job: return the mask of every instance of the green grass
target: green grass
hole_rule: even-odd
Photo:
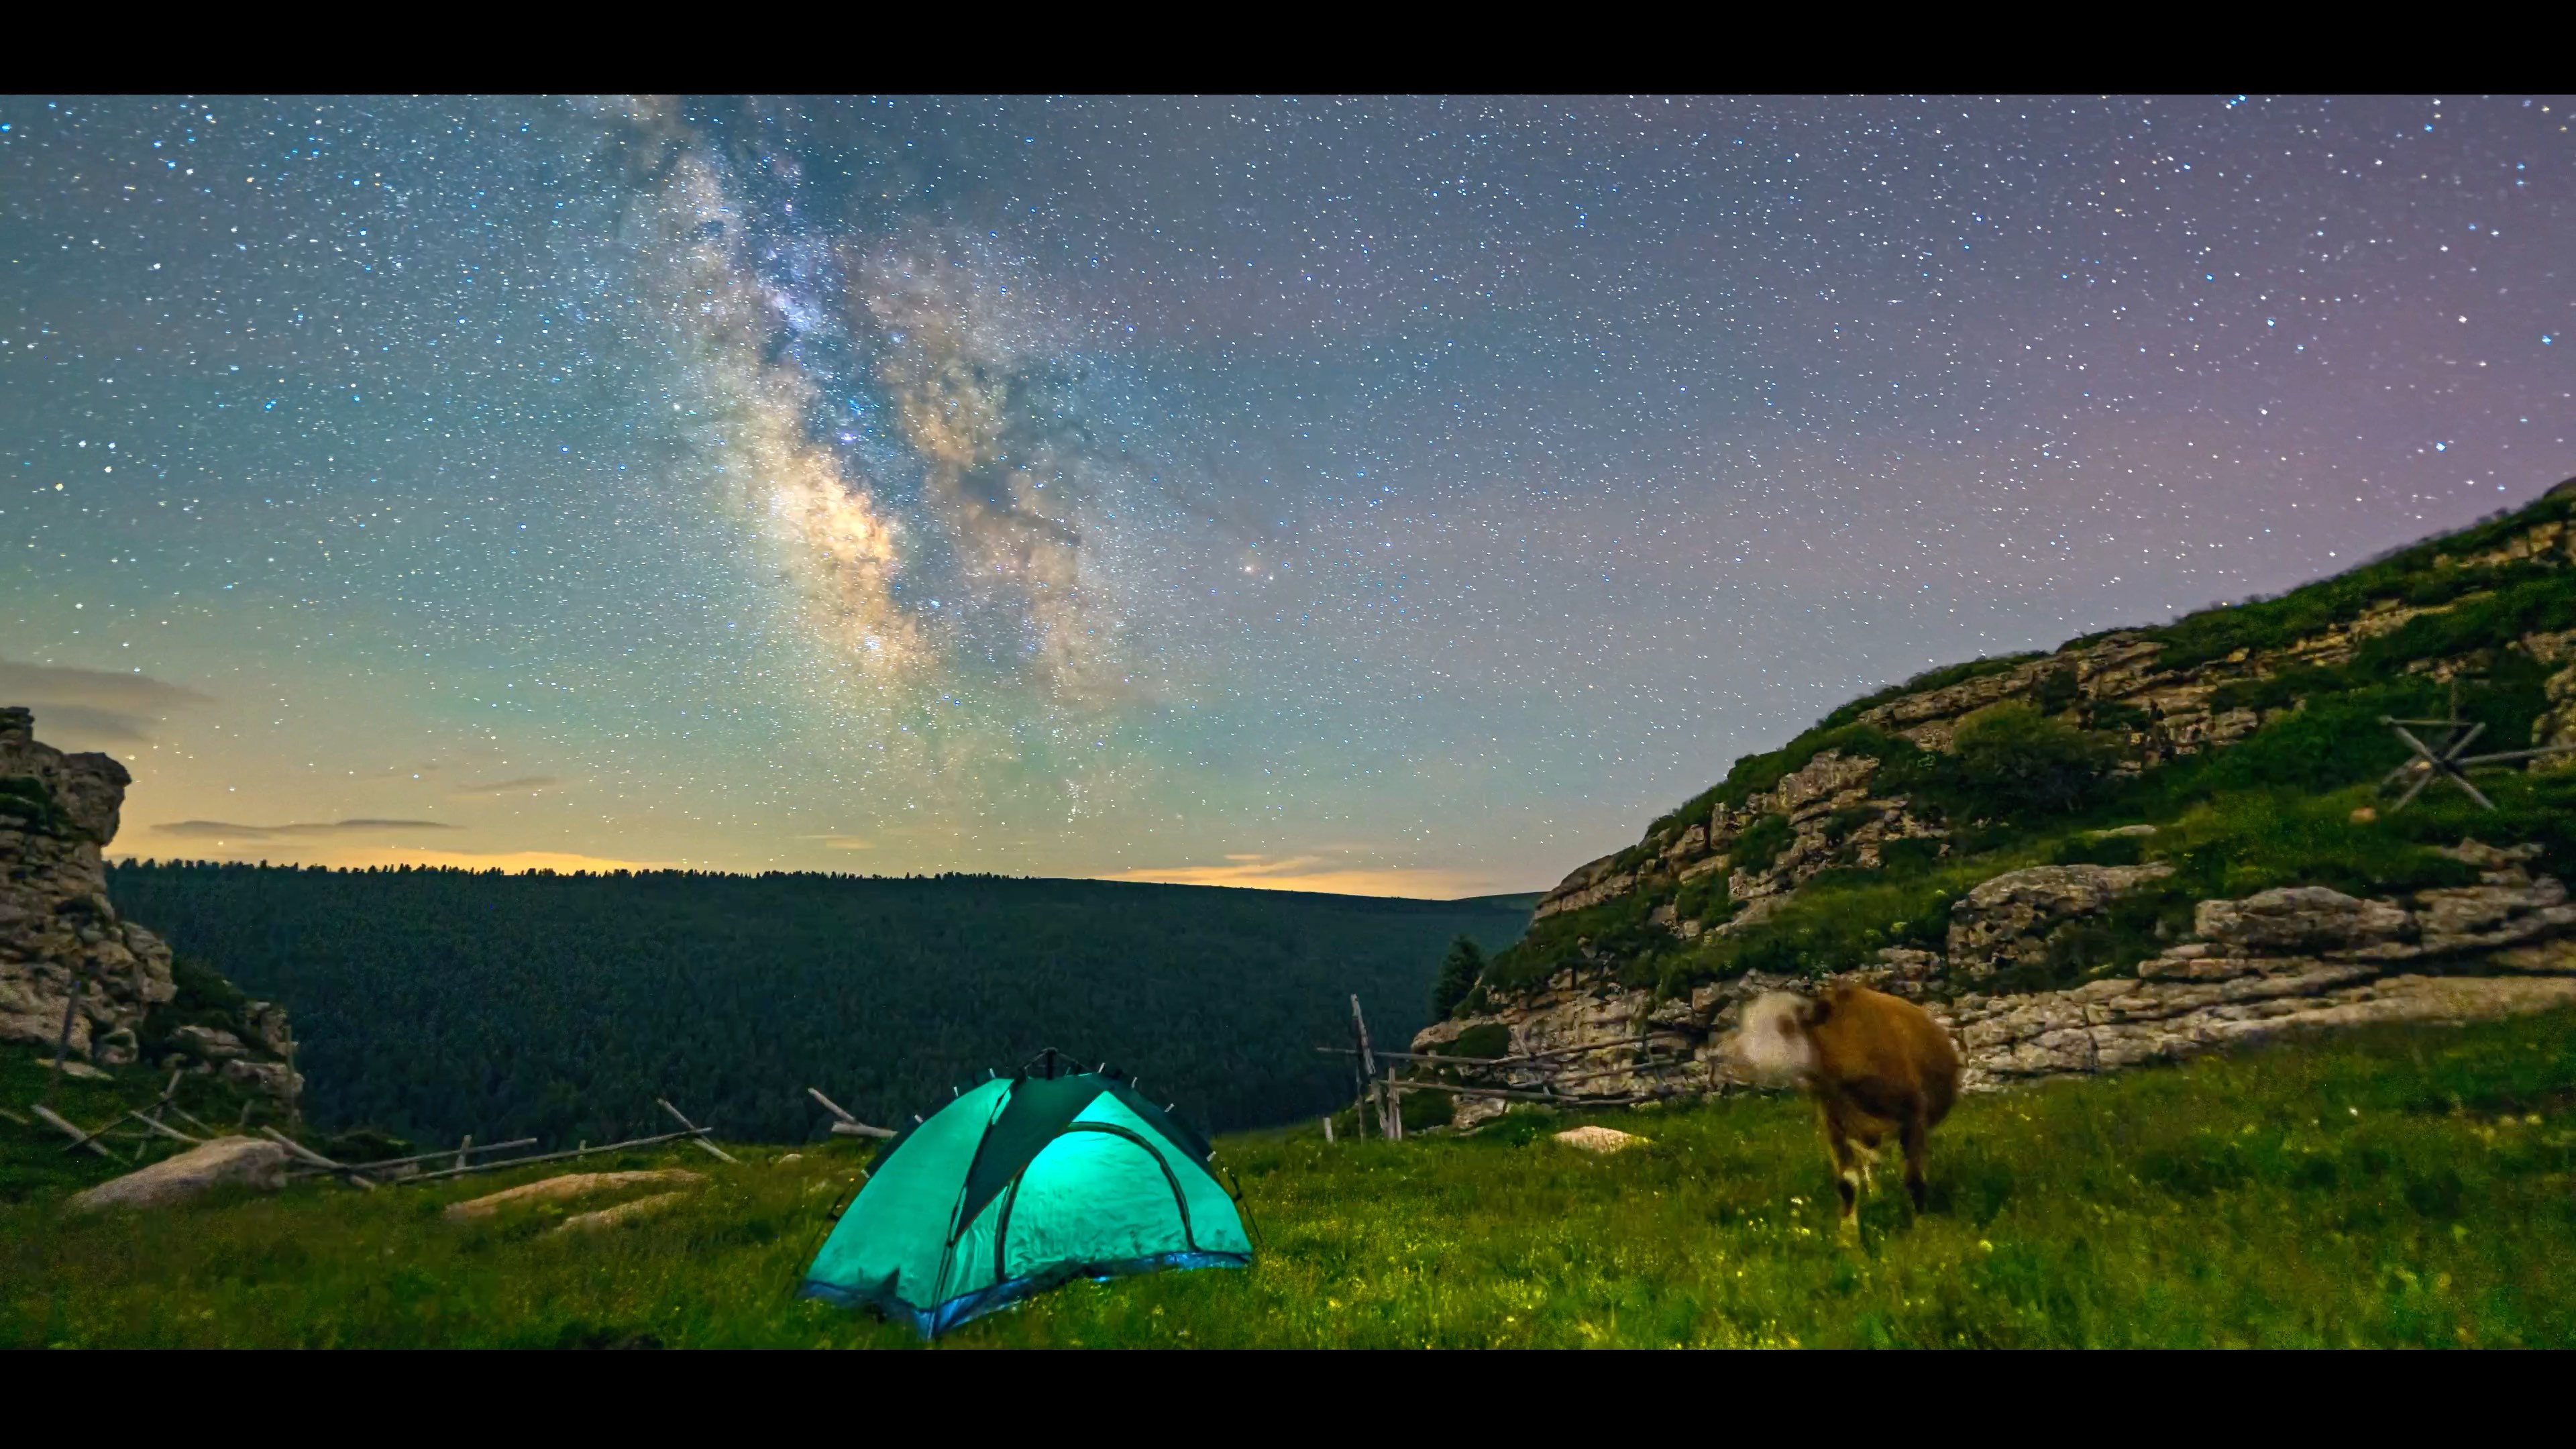
[[[1834,1245],[1831,1186],[1808,1108],[1792,1100],[1747,1095],[1688,1109],[1601,1115],[1652,1145],[1604,1158],[1549,1141],[1555,1118],[1518,1114],[1471,1138],[1324,1145],[1313,1128],[1222,1138],[1217,1163],[1239,1175],[1263,1243],[1254,1266],[1077,1285],[958,1332],[955,1346],[1956,1346],[2576,1346],[2576,1013],[2456,1030],[2386,1030],[1965,1102],[1933,1139],[1930,1210],[1918,1219],[1884,1173],[1856,1250]],[[323,1183],[161,1213],[68,1218],[52,1185],[0,1210],[0,1345],[910,1345],[910,1332],[789,1295],[865,1155],[835,1144],[784,1164],[780,1149],[742,1148],[743,1166],[653,1157],[710,1174],[695,1200],[670,1216],[592,1235],[553,1234],[550,1211],[463,1228],[441,1218],[443,1204],[544,1174],[543,1168],[361,1195]],[[8,1154],[29,1154],[26,1130],[0,1122]]]

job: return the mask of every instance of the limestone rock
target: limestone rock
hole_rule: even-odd
[[[114,839],[130,774],[107,754],[66,754],[36,740],[29,710],[0,707],[0,1039],[54,1047],[70,1009],[69,1053],[114,1067],[136,1061],[147,1014],[178,996],[170,949],[154,932],[120,917],[106,895],[102,849]],[[292,1040],[284,1011],[271,1003],[251,1003],[236,1031],[190,1024],[178,1032],[181,1064],[228,1074],[261,1090],[292,1094],[301,1081],[280,1062],[257,1059],[285,1056]]]
[[[216,1062],[247,1056],[248,1050],[236,1035],[229,1031],[188,1023],[172,1032],[172,1040],[204,1060]]]
[[[2115,898],[2172,875],[2172,867],[2160,863],[2134,866],[2073,865],[2032,867],[2004,873],[1980,884],[1953,905],[1948,937],[1949,974],[1960,981],[1975,982],[2015,966],[2045,961],[2049,936],[2062,923],[2099,912]]]
[[[272,1141],[238,1136],[220,1137],[75,1195],[68,1204],[75,1209],[90,1211],[116,1207],[146,1208],[163,1207],[189,1201],[218,1186],[237,1183],[268,1192],[282,1187],[289,1155],[284,1147]]]
[[[286,1063],[235,1059],[222,1063],[220,1075],[225,1080],[281,1102],[291,1102],[299,1099],[305,1081],[301,1074],[292,1072]]]
[[[2489,958],[2491,964],[2504,971],[2535,974],[2576,974],[2576,939],[2562,938],[2543,943],[2499,951]]]
[[[22,708],[0,708],[0,1038],[52,1046],[62,1029],[65,1007],[79,982],[79,1002],[72,1015],[70,1050],[84,1058],[93,1055],[94,1038],[138,1024],[149,1006],[173,997],[169,951],[150,933],[120,921],[106,896],[101,848],[114,837],[128,772],[107,754],[65,754],[33,739],[32,713]]]
[[[672,1183],[693,1185],[702,1180],[701,1174],[684,1169],[653,1170],[559,1175],[450,1205],[443,1211],[447,1220],[459,1222],[491,1217],[507,1206],[545,1201],[563,1201],[597,1192],[646,1183]]]
[[[1605,1154],[1647,1144],[1650,1139],[1595,1124],[1588,1124],[1553,1134],[1553,1140],[1586,1151]]]
[[[1591,863],[1575,872],[1539,902],[1533,913],[1533,921],[1564,912],[1581,909],[1627,894],[1637,884],[1634,871],[1611,874],[1609,869],[1618,859],[1616,854]]]
[[[2271,889],[2239,901],[2202,901],[2195,910],[2195,933],[2214,944],[2241,952],[2281,954],[2314,951],[2359,951],[2400,941],[2412,923],[2407,911],[2388,902],[2360,900],[2324,886]]]
[[[1810,805],[1831,800],[1850,791],[1863,790],[1880,763],[1870,756],[1845,756],[1838,750],[1818,751],[1807,765],[1782,777],[1771,793],[1770,809],[1794,815]]]

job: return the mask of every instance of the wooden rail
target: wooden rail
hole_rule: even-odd
[[[1378,1059],[1450,1065],[1489,1067],[1537,1062],[1619,1048],[1646,1045],[1658,1039],[1682,1035],[1679,1029],[1651,1035],[1549,1051],[1488,1058],[1458,1057],[1426,1053],[1413,1053],[1378,1050],[1372,1054]],[[1351,1048],[1315,1047],[1315,1051],[1322,1054],[1354,1055]]]
[[[402,1183],[418,1183],[483,1172],[502,1170],[532,1164],[662,1144],[687,1139],[703,1140],[710,1129],[696,1128],[689,1131],[669,1133],[595,1146],[585,1144],[572,1149],[426,1172],[398,1179]]]

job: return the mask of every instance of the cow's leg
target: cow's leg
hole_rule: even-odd
[[[1904,1183],[1915,1212],[1921,1215],[1925,1202],[1925,1184],[1924,1165],[1929,1130],[1925,1105],[1918,1099],[1901,1123],[1901,1142],[1904,1160]]]
[[[1874,1170],[1880,1155],[1880,1141],[1865,1130],[1855,1136],[1853,1144],[1860,1175],[1861,1191],[1863,1198],[1874,1194]]]
[[[1858,1234],[1857,1211],[1861,1178],[1844,1111],[1838,1103],[1822,1102],[1820,1106],[1821,1123],[1836,1175],[1836,1186],[1840,1207],[1840,1232],[1845,1239],[1855,1239]]]

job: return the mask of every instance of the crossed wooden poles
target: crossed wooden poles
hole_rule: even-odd
[[[2467,778],[2466,767],[2532,759],[2576,751],[2576,745],[2556,745],[2470,756],[2463,753],[2486,731],[2486,724],[2454,718],[2437,720],[2384,717],[2380,719],[2416,756],[2395,768],[2382,782],[2383,789],[2410,772],[2419,776],[2390,810],[2392,814],[2405,808],[2436,779],[2448,779],[2486,810],[2498,808]],[[2444,732],[2438,744],[2429,745],[2414,733],[2413,728],[2440,729]]]

